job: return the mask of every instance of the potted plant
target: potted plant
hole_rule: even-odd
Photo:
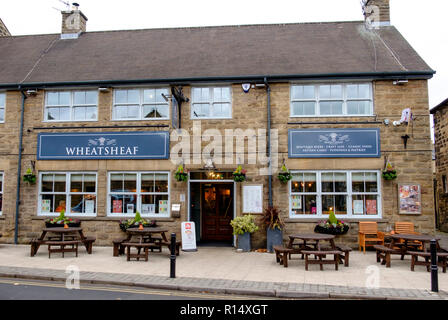
[[[290,172],[285,165],[286,164],[283,164],[281,170],[278,175],[278,179],[282,182],[280,183],[286,183],[293,178]]]
[[[243,251],[247,252],[251,250],[250,239],[250,234],[258,230],[258,226],[255,223],[255,217],[251,215],[245,215],[243,216],[239,216],[229,222],[233,228],[233,234],[238,236],[238,249],[242,249]]]
[[[76,219],[65,216],[65,210],[62,210],[57,218],[50,218],[44,221],[47,228],[58,227],[64,227],[65,224],[69,227],[80,227],[81,223],[80,219]]]
[[[270,206],[264,210],[263,222],[266,227],[267,233],[267,252],[273,252],[273,246],[278,245],[283,245],[283,235],[282,230],[284,226],[284,222],[281,219],[279,210],[274,207]]]
[[[349,229],[349,225],[343,221],[337,219],[335,215],[333,210],[330,208],[329,220],[319,222],[316,226],[314,230],[314,232],[327,234],[338,235],[346,234],[347,233]]]
[[[175,179],[179,182],[184,182],[188,180],[188,173],[184,171],[183,165],[179,165],[179,166],[175,173]]]
[[[23,181],[26,182],[30,184],[35,184],[36,182],[36,176],[31,169],[32,168],[28,168],[24,176],[23,177]]]
[[[241,165],[238,165],[237,169],[233,172],[233,177],[235,182],[242,182],[246,180],[246,174],[247,170],[243,169]]]
[[[138,211],[137,210],[134,218],[121,220],[119,222],[120,229],[125,232],[129,228],[136,228],[140,226],[141,225],[144,227],[155,227],[156,225],[156,220],[148,221],[144,219],[143,219]]]
[[[382,171],[382,177],[386,180],[393,180],[397,178],[397,173],[396,171],[390,162],[387,162],[386,168]]]

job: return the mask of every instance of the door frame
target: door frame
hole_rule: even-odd
[[[236,207],[237,199],[237,193],[236,182],[233,180],[190,180],[190,174],[189,172],[188,187],[188,193],[187,195],[188,199],[187,203],[188,209],[187,217],[188,221],[191,221],[191,201],[190,184],[193,183],[217,183],[215,184],[222,183],[228,184],[232,183],[233,185],[233,215],[232,219],[236,218],[236,213],[237,205]],[[202,236],[202,209],[201,207],[200,221],[201,225],[200,226],[200,236]],[[234,234],[233,237],[232,245],[235,246],[236,242],[236,237]]]

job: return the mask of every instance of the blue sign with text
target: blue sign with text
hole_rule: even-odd
[[[380,146],[380,133],[379,128],[372,128],[370,129],[289,129],[288,136],[288,154],[289,158],[318,158],[357,157],[381,157]]]
[[[82,160],[97,159],[169,159],[169,132],[163,131],[151,131],[149,132],[110,132],[88,133],[42,133],[38,134],[37,155],[37,160],[74,160],[78,159]]]

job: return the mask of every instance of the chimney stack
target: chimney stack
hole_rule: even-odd
[[[390,20],[390,7],[389,0],[362,0],[362,6],[363,12],[365,19],[366,25],[370,28],[378,28],[391,25]]]
[[[0,37],[7,36],[11,36],[10,32],[9,31],[6,27],[1,19],[0,20]]]
[[[82,32],[86,32],[86,28],[87,18],[79,9],[79,3],[72,3],[72,9],[67,11],[62,11],[62,24],[61,39],[77,39]]]

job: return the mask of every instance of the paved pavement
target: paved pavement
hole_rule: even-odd
[[[70,274],[66,273],[67,267],[74,266],[80,270],[80,283],[121,285],[160,289],[181,290],[226,294],[253,295],[267,297],[294,298],[391,299],[448,299],[448,273],[444,274],[439,270],[439,293],[431,292],[431,276],[425,267],[417,266],[414,272],[410,272],[410,259],[400,260],[399,256],[393,256],[391,269],[376,263],[375,252],[361,253],[353,250],[350,257],[350,268],[340,266],[339,271],[335,271],[332,265],[324,265],[324,271],[320,271],[318,265],[311,265],[309,271],[305,271],[304,262],[299,255],[294,255],[287,269],[276,263],[274,254],[257,252],[241,253],[230,247],[199,247],[198,252],[182,252],[176,261],[176,278],[170,278],[170,264],[169,253],[166,249],[161,253],[150,253],[149,261],[133,261],[127,262],[124,256],[112,257],[112,247],[94,247],[93,255],[88,255],[82,247],[78,258],[69,253],[63,259],[60,254],[55,254],[49,259],[46,247],[42,246],[36,256],[29,257],[30,246],[0,244],[0,277],[13,277],[31,279],[65,281]]]

